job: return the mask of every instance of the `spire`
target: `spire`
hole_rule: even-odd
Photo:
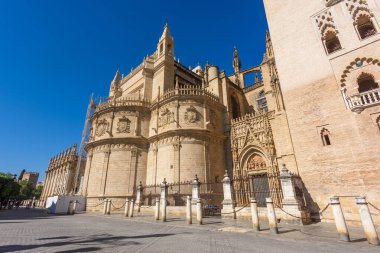
[[[113,83],[116,85],[118,85],[120,82],[120,73],[118,68],[116,72],[116,73],[112,82]]]
[[[161,36],[160,41],[166,38],[170,38],[172,41],[173,39],[171,35],[168,23],[166,21],[163,32]]]
[[[232,63],[235,73],[236,73],[240,72],[241,68],[241,62],[239,58],[238,52],[236,47],[234,47],[233,60],[233,65]]]

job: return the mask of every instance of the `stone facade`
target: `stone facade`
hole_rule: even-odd
[[[37,186],[37,185],[39,174],[38,172],[25,172],[22,176],[21,182],[22,181],[27,181],[31,183],[34,190]]]
[[[78,158],[76,144],[70,148],[56,156],[51,159],[47,169],[45,178],[43,191],[40,198],[41,202],[45,202],[49,196],[63,195],[67,195],[77,193],[79,188],[81,188],[81,183],[84,172],[84,162],[80,169],[78,175],[78,182],[75,187],[75,180],[77,165]],[[76,187],[78,189],[73,189]]]
[[[121,206],[127,197],[135,196],[140,181],[144,185],[158,185],[165,179],[170,184],[192,181],[196,174],[201,183],[207,183],[207,191],[211,192],[221,188],[221,182],[226,171],[232,177],[244,177],[248,175],[275,175],[269,185],[279,190],[276,196],[281,199],[278,164],[285,163],[295,172],[298,170],[294,154],[271,42],[269,33],[266,38],[267,51],[262,62],[259,66],[243,69],[240,60],[237,49],[233,50],[233,62],[234,72],[231,76],[214,65],[198,66],[192,71],[174,59],[174,41],[166,24],[158,43],[157,51],[145,58],[141,64],[126,76],[121,77],[118,70],[111,83],[108,100],[98,105],[91,119],[92,128],[89,141],[86,147],[88,155],[84,178],[83,193],[87,198],[88,210],[96,210],[102,207],[95,207],[100,200],[106,198],[112,199],[114,206]],[[261,170],[248,167],[248,162],[254,158],[264,160]],[[245,81],[248,75],[253,75],[253,80],[249,83]],[[268,188],[267,197],[271,196]]]
[[[342,206],[347,220],[359,220],[358,212],[353,196],[365,195],[369,201],[378,206],[380,205],[380,186],[378,182],[380,169],[380,126],[380,92],[379,88],[380,68],[380,38],[378,22],[380,21],[380,1],[376,0],[359,1],[351,0],[331,1],[313,0],[308,2],[297,0],[288,1],[276,0],[264,0],[265,8],[272,40],[288,122],[299,174],[302,178],[309,197],[309,207],[314,217],[330,220],[333,216],[328,212],[320,218],[318,212],[328,203],[331,196],[345,196],[342,200]],[[379,216],[374,214],[374,220],[378,222]],[[295,166],[287,166],[292,171]]]

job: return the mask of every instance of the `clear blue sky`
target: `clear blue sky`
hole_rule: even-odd
[[[112,79],[117,68],[123,73],[127,73],[141,62],[143,57],[154,52],[166,20],[168,21],[175,43],[175,54],[185,66],[194,66],[199,62],[203,67],[206,60],[231,74],[233,46],[237,46],[244,68],[260,64],[265,48],[265,33],[267,27],[262,0],[220,1],[159,1],[75,0],[34,0],[2,0],[0,4],[0,110],[1,114],[0,135],[0,171],[19,174],[22,169],[40,172],[40,180],[42,180],[50,158],[75,143],[79,144],[89,97],[92,92],[97,96],[106,96]]]

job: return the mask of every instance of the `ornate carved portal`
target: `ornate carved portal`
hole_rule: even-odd
[[[256,115],[249,115],[237,121],[233,121],[232,128],[233,160],[234,164],[233,177],[232,181],[234,190],[235,199],[237,206],[244,206],[249,205],[251,196],[256,199],[259,206],[265,206],[266,197],[272,197],[276,206],[281,206],[282,194],[279,176],[279,170],[276,161],[276,154],[274,146],[273,138],[269,120],[271,113]]]

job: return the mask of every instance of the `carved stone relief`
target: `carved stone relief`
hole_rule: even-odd
[[[96,136],[101,136],[107,131],[109,123],[108,122],[106,119],[101,119],[103,120],[98,121],[96,127]]]
[[[163,108],[165,109],[160,110],[160,115],[158,119],[158,126],[161,127],[166,125],[175,121],[174,116],[174,112],[171,111],[167,108]]]
[[[184,116],[184,121],[188,124],[194,123],[198,121],[199,119],[198,112],[194,106],[191,106],[187,108],[185,113]]]
[[[130,133],[131,123],[131,122],[127,117],[123,116],[124,117],[119,118],[119,120],[117,124],[117,133]]]

